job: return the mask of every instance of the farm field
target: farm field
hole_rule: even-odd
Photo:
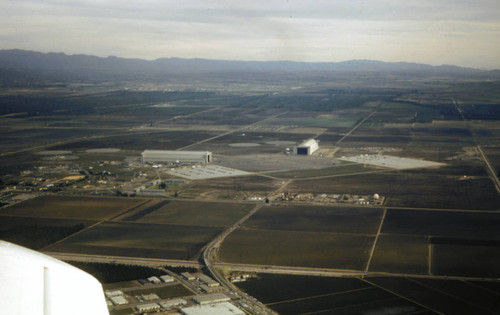
[[[256,230],[243,228],[235,231],[227,237],[219,251],[220,259],[225,262],[272,265],[332,268],[354,270],[361,270],[365,267],[374,237],[360,234],[349,234],[318,232],[288,231],[282,230]]]
[[[31,199],[4,209],[0,209],[0,216],[5,215],[10,215],[32,217],[57,218],[91,220],[101,220],[108,219],[129,209],[139,205],[145,201],[145,199],[130,199],[107,197],[79,197],[50,195],[46,195],[37,198]]]
[[[35,250],[39,250],[51,244],[75,233],[97,222],[98,221],[69,219],[54,219],[34,217],[14,216],[2,216],[0,220],[0,239],[27,247]]]
[[[406,274],[429,274],[428,257],[429,245],[427,236],[413,235],[386,235],[384,234],[379,236],[368,271],[379,272],[388,272]]]
[[[383,210],[379,208],[340,207],[312,206],[271,206],[263,208],[244,223],[244,228],[255,229],[278,230],[301,231],[342,233],[361,234],[376,234],[382,218]]]
[[[199,226],[218,226],[220,227],[229,226],[239,219],[255,206],[254,204],[230,203],[204,202],[188,201],[171,201],[161,207],[134,220],[136,222],[145,223],[168,224],[175,224]]]
[[[80,253],[104,255],[155,258],[190,260],[195,259],[198,254],[200,249],[209,241],[223,230],[215,227],[188,226],[178,225],[152,224],[141,224],[121,222],[105,222],[86,231],[53,246],[46,247],[46,251],[59,252]]]
[[[82,261],[98,259],[84,255],[103,255],[102,261],[133,257],[146,265],[158,263],[147,258],[185,260],[193,265],[206,263],[202,255],[207,248],[207,259],[219,264],[225,276],[241,275],[259,264],[265,272],[322,273],[324,277],[266,274],[235,285],[281,314],[500,314],[500,197],[477,147],[482,148],[498,174],[500,167],[499,82],[437,76],[412,78],[406,74],[328,74],[274,75],[258,80],[259,73],[228,75],[219,79],[214,73],[192,78],[186,72],[186,78],[145,82],[65,83],[46,89],[44,85],[0,88],[0,238],[48,253],[79,253]],[[140,152],[147,149],[213,152],[208,171],[198,177],[180,174],[180,170],[195,173],[202,168],[183,161],[143,163]],[[166,271],[110,264],[90,271],[102,275],[107,288],[132,290],[138,279]],[[384,204],[319,206],[311,199],[277,202],[270,197],[297,193],[384,196]],[[367,164],[367,155],[381,160],[405,158],[439,163],[405,170]],[[181,286],[165,284],[161,289],[146,286],[130,294],[158,293],[163,299],[194,294]],[[294,155],[295,146],[309,138],[319,139],[319,149],[311,156]],[[255,213],[240,225],[233,225],[254,209]],[[342,157],[361,157],[354,162],[341,161]],[[333,273],[347,275],[341,278],[324,276]],[[337,269],[328,273],[311,268]],[[114,312],[133,313],[131,307]],[[207,247],[214,239],[222,243]]]
[[[450,209],[496,210],[500,208],[500,196],[496,191],[490,177],[475,177],[464,180],[458,176],[454,177],[442,176],[438,174],[420,173],[405,171],[398,172],[388,172],[381,174],[369,174],[357,176],[347,176],[336,178],[325,178],[296,181],[287,186],[289,191],[295,191],[315,193],[328,193],[333,191],[337,193],[348,193],[362,195],[370,195],[376,193],[387,196],[386,206],[399,207],[435,208]]]
[[[385,278],[367,277],[363,279],[355,278],[316,277],[264,274],[259,274],[259,279],[238,283],[237,286],[249,294],[255,297],[272,309],[283,314],[307,314],[311,313],[356,314],[372,313],[377,314],[436,314],[437,312],[459,314],[492,314],[500,310],[498,303],[500,294],[490,290],[495,284],[498,288],[499,282],[478,282],[417,278]]]
[[[382,229],[382,233],[395,234],[422,235],[444,236],[452,238],[481,239],[500,240],[500,236],[498,232],[498,226],[500,223],[500,213],[492,212],[471,212],[447,211],[388,209],[386,217]]]

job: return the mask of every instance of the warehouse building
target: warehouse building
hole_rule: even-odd
[[[161,278],[160,279],[165,283],[174,282],[174,278],[172,276],[168,275],[163,275],[159,277]]]
[[[319,146],[317,141],[313,139],[309,139],[299,144],[296,148],[296,154],[299,155],[312,155],[315,151],[319,149]]]
[[[198,279],[202,282],[209,287],[216,287],[220,285],[219,282],[216,281],[211,278],[210,277],[203,274],[197,274]]]
[[[214,293],[212,294],[198,295],[192,298],[198,304],[203,305],[207,304],[225,302],[230,301],[230,298],[226,295],[222,293]]]
[[[180,309],[180,313],[187,315],[208,315],[212,314],[223,315],[245,315],[245,313],[241,310],[235,306],[228,302],[221,303],[204,305],[198,305],[184,308]]]
[[[111,302],[115,305],[124,305],[129,303],[127,299],[125,297],[121,296],[114,296],[110,298]]]
[[[185,272],[181,273],[181,276],[186,280],[195,280],[196,278],[196,277],[188,272]]]
[[[212,152],[206,151],[184,151],[162,150],[145,150],[142,154],[142,161],[152,163],[156,162],[179,163],[196,163],[207,164],[212,161]]]
[[[175,299],[170,299],[166,301],[163,301],[159,302],[160,305],[167,310],[171,308],[176,307],[187,305],[187,301],[181,298],[173,298]]]
[[[149,303],[145,304],[141,304],[136,306],[135,308],[140,312],[150,312],[159,311],[160,309],[160,305],[156,303]]]

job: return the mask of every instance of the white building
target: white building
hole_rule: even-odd
[[[185,163],[196,163],[207,164],[212,161],[212,152],[206,151],[186,151],[164,150],[145,150],[142,154],[142,161],[154,163],[154,162]]]
[[[244,315],[245,313],[241,310],[235,306],[228,302],[221,303],[212,304],[204,305],[199,305],[195,306],[187,307],[180,309],[180,313],[187,315]]]
[[[166,283],[173,282],[174,282],[174,278],[172,276],[168,275],[163,275],[159,277],[161,278],[160,279],[164,282]]]
[[[115,305],[124,305],[129,303],[127,299],[125,297],[121,296],[114,296],[110,298],[111,302]]]
[[[136,309],[140,312],[146,312],[157,311],[160,309],[160,305],[156,303],[149,303],[145,304],[141,304],[136,306]]]
[[[317,141],[313,139],[309,139],[299,144],[296,148],[296,154],[299,155],[312,155],[315,151],[319,149],[319,146]]]

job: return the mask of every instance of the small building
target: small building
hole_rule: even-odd
[[[140,312],[149,312],[156,311],[160,310],[160,305],[156,303],[148,303],[144,304],[141,304],[136,306],[135,308]]]
[[[193,275],[188,272],[183,272],[185,273],[181,273],[181,276],[186,280],[194,280],[196,279],[194,275]]]
[[[222,293],[214,293],[212,294],[200,295],[193,297],[193,301],[194,301],[198,304],[202,305],[214,303],[218,303],[223,302],[230,301],[230,298],[226,295]]]
[[[219,282],[218,282],[214,280],[208,276],[203,274],[197,274],[198,279],[202,282],[209,287],[216,287],[220,285]]]
[[[153,293],[149,293],[151,294],[145,294],[141,295],[140,300],[145,302],[148,301],[159,300],[160,298],[157,294]]]
[[[199,287],[203,292],[208,293],[214,293],[220,291],[221,288],[219,287],[210,287],[205,284],[200,284]]]
[[[228,302],[224,302],[222,303],[211,304],[205,305],[198,305],[184,308],[180,309],[181,314],[188,315],[208,315],[212,314],[223,315],[244,315],[245,313],[240,309]]]
[[[313,139],[309,139],[299,144],[296,148],[296,154],[299,155],[312,155],[315,151],[319,149],[319,146],[317,141]]]
[[[173,298],[175,299],[171,299],[164,301],[159,302],[159,303],[163,308],[168,309],[175,307],[184,306],[182,305],[187,305],[187,301],[181,298]]]
[[[162,275],[164,276],[160,276],[160,279],[165,283],[174,282],[174,278],[172,276],[168,275]]]
[[[121,296],[115,296],[110,298],[111,302],[115,305],[124,305],[129,303],[127,299],[125,297]]]
[[[157,277],[155,276],[151,276],[153,277],[150,277],[147,279],[150,283],[155,284],[160,284],[162,281]]]
[[[123,292],[120,290],[116,290],[114,291],[105,291],[105,296],[109,298],[117,296],[119,296],[123,295]]]
[[[207,164],[212,162],[212,152],[206,151],[187,151],[165,150],[145,150],[142,154],[142,161],[152,163],[158,162],[177,163],[196,163]]]

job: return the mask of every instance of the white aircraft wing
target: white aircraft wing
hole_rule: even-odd
[[[0,240],[0,310],[1,314],[34,315],[64,315],[68,314],[77,315],[109,315],[101,284],[91,275],[77,268],[51,257],[11,243]]]

